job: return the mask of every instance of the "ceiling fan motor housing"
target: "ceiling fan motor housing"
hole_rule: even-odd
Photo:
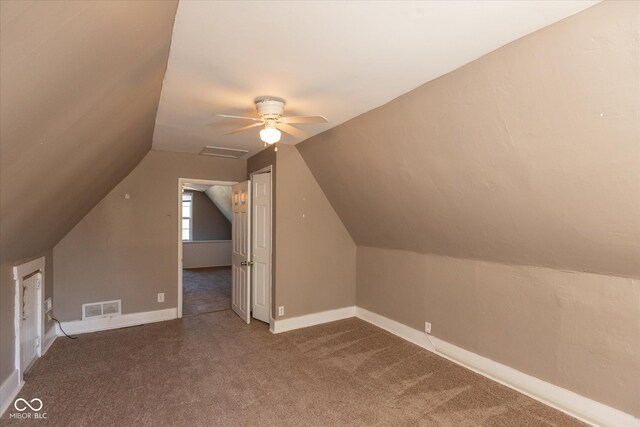
[[[285,104],[284,100],[278,98],[268,97],[260,97],[255,100],[256,107],[258,114],[261,118],[267,119],[272,118],[277,118],[283,114]]]

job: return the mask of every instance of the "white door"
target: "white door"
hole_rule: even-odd
[[[233,185],[232,190],[232,250],[232,308],[246,323],[250,323],[250,276],[249,272],[250,252],[251,248],[250,243],[250,218],[251,214],[250,203],[249,181],[244,182]]]
[[[24,373],[30,366],[36,358],[38,344],[38,332],[37,328],[38,322],[38,309],[37,296],[41,281],[41,273],[36,273],[26,278],[21,281],[21,311],[20,338],[21,372]]]
[[[265,173],[252,175],[252,209],[252,230],[251,249],[252,260],[251,267],[252,289],[252,309],[254,318],[268,323],[270,319],[271,259],[271,173]]]

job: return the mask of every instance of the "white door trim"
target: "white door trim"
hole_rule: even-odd
[[[196,184],[230,186],[235,184],[238,182],[187,178],[178,178],[177,195],[177,204],[178,208],[177,221],[177,235],[178,257],[178,282],[177,315],[178,319],[182,317],[183,284],[182,272],[183,268],[183,263],[182,226],[182,189],[184,184],[189,183]]]
[[[271,207],[270,218],[271,220],[269,225],[270,229],[270,262],[270,266],[271,278],[269,284],[269,288],[268,292],[269,296],[269,323],[271,331],[274,327],[273,302],[275,299],[273,293],[275,277],[273,267],[274,267],[273,258],[274,257],[273,244],[274,237],[273,232],[273,224],[275,220],[273,213],[274,207],[274,196],[273,173],[273,167],[271,164],[256,171],[250,173],[250,181],[253,182],[253,176],[257,174],[270,173],[270,179],[271,193],[270,195],[271,199],[270,203]],[[250,233],[254,233],[252,229]]]
[[[13,268],[13,276],[15,284],[14,313],[14,327],[15,335],[14,339],[15,351],[14,355],[15,359],[15,367],[21,385],[23,381],[23,374],[21,364],[21,297],[20,286],[21,288],[23,278],[34,273],[40,273],[40,285],[36,291],[36,304],[37,308],[36,333],[38,340],[38,344],[36,350],[36,357],[42,357],[42,351],[44,324],[43,301],[43,294],[45,283],[45,256],[14,267]]]

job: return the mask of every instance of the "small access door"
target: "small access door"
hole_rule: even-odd
[[[232,308],[246,323],[250,323],[250,276],[249,271],[251,255],[250,235],[251,205],[250,200],[249,181],[245,181],[232,186],[232,275]]]
[[[41,285],[41,273],[38,272],[27,277],[20,281],[21,288],[20,291],[21,295],[20,320],[20,367],[23,374],[29,368],[36,358],[39,345],[38,328],[38,290]]]
[[[271,173],[252,174],[252,198],[251,202],[252,218],[252,237],[251,241],[252,263],[251,267],[252,289],[252,303],[253,317],[269,324],[270,316],[271,270]]]

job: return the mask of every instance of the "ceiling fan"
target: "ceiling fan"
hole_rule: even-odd
[[[285,99],[269,96],[255,98],[255,104],[259,118],[219,114],[216,116],[233,119],[248,120],[257,122],[228,132],[224,135],[234,134],[258,127],[264,127],[260,131],[260,139],[265,142],[265,146],[277,143],[281,137],[281,131],[298,138],[305,138],[306,134],[299,129],[290,124],[323,123],[329,122],[324,116],[283,116]]]

